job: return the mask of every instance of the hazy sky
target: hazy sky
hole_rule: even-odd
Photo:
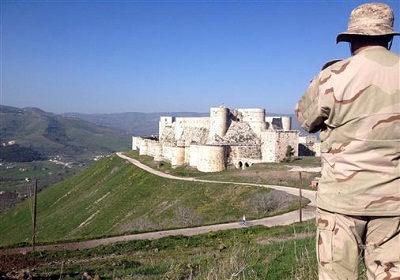
[[[350,10],[367,1],[208,1],[89,1],[15,1],[1,0],[1,6],[1,82],[0,104],[18,107],[35,107],[55,113],[76,112],[89,113],[138,112],[208,112],[210,107],[224,105],[230,108],[265,108],[267,112],[282,113],[292,113],[298,98],[302,95],[310,80],[327,60],[349,57],[349,47],[347,43],[335,44],[336,34],[347,29]],[[400,2],[396,1],[381,1],[390,4],[396,14],[395,29],[399,32]],[[391,50],[400,53],[400,37],[396,37]]]

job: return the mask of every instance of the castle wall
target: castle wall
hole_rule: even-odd
[[[308,135],[310,136],[300,136],[299,139],[299,155],[304,156],[315,156],[320,157],[321,155],[320,148],[321,150],[321,143],[316,136],[312,135]]]
[[[200,150],[200,145],[190,145],[189,150],[190,157],[189,160],[189,165],[192,167],[196,167],[198,166]]]
[[[163,155],[163,159],[167,161],[171,162],[174,154],[173,149],[171,148],[175,147],[170,145],[171,144],[163,144],[162,147]]]
[[[161,161],[163,160],[162,145],[160,142],[157,142],[155,141],[153,149],[153,153],[154,161]]]
[[[139,143],[139,155],[148,155],[148,145],[147,141],[144,140],[146,139],[142,139]]]
[[[287,147],[290,145],[293,149],[294,155],[293,153],[293,157],[297,157],[298,155],[298,142],[299,132],[297,131],[278,131],[278,140],[276,143],[277,147],[276,154],[277,161],[281,161],[286,158]]]
[[[277,132],[268,130],[262,134],[262,145],[261,143],[262,160],[265,162],[275,162],[276,160],[275,151],[276,153],[276,145],[274,144],[277,140]]]
[[[190,163],[191,154],[190,151],[190,146],[185,146],[184,155],[184,164],[185,164],[189,165]]]
[[[150,156],[154,157],[154,160],[161,160],[162,156],[162,152],[161,143],[157,142],[159,141],[145,139],[144,141],[146,142],[147,148],[147,155]]]
[[[139,137],[133,137],[132,140],[133,144],[132,145],[132,149],[135,150],[139,150],[139,155],[144,155],[153,156],[155,160],[161,160],[162,156],[162,147],[161,143],[155,140],[152,140]]]
[[[229,154],[228,163],[233,165],[238,168],[245,168],[245,165],[250,166],[255,163],[259,163],[262,162],[262,155],[261,146],[259,145],[250,145],[248,146],[230,146]]]
[[[239,160],[243,158],[250,159],[260,159],[262,158],[261,147],[260,145],[251,145],[247,146],[231,146],[230,155],[229,157],[235,160]]]
[[[261,147],[262,155],[262,162],[279,162],[283,160],[286,156],[287,147],[290,145],[293,149],[294,157],[298,156],[298,141],[299,131],[265,131],[262,136],[262,143]]]
[[[210,124],[210,118],[206,117],[195,117],[185,118],[177,117],[175,120],[175,140],[176,140],[180,139],[183,133],[184,129],[189,127],[194,128],[208,128]]]
[[[132,150],[137,150],[139,148],[139,144],[142,138],[141,137],[137,137],[133,136],[132,139]]]

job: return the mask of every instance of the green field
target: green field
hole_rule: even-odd
[[[2,163],[0,165],[0,192],[16,193],[12,199],[0,199],[0,211],[26,199],[29,195],[33,193],[34,182],[37,178],[39,190],[42,190],[71,176],[84,167],[86,163],[71,163],[67,165],[55,164],[57,163],[46,161],[36,161],[32,162],[24,162]],[[29,178],[30,182],[25,181]]]
[[[244,213],[249,220],[278,214],[298,207],[298,199],[278,203],[273,199],[271,190],[266,188],[249,186],[240,186],[232,184],[216,184],[170,180],[151,175],[116,156],[103,159],[93,166],[82,171],[62,182],[40,192],[38,196],[37,235],[37,243],[52,243],[60,241],[89,239],[131,233],[213,224],[225,222],[239,221]],[[29,199],[0,215],[0,246],[13,246],[17,244],[29,244],[31,239],[32,223],[32,199]]]

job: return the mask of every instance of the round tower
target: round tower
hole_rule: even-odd
[[[282,129],[285,131],[287,131],[291,130],[291,117],[283,117],[281,118],[282,124]]]
[[[226,169],[226,146],[216,146],[206,145],[198,146],[199,152],[199,156],[197,164],[197,169],[202,172],[218,172],[222,171]]]
[[[185,156],[185,147],[171,147],[171,165],[174,167],[178,166],[182,166],[184,164]]]
[[[257,108],[253,108],[251,109],[239,109],[243,117],[243,122],[247,122],[259,138],[261,134],[261,132],[266,130],[265,113],[265,109]]]
[[[215,135],[222,137],[224,136],[228,128],[229,110],[228,108],[224,107],[213,107],[211,108],[210,109],[210,136],[212,137]]]

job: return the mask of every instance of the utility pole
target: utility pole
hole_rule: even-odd
[[[35,177],[34,199],[34,203],[33,216],[32,236],[32,251],[35,251],[35,247],[36,231],[36,224],[37,206],[37,191],[38,183],[37,185],[37,180]]]
[[[299,209],[299,213],[300,217],[299,216],[300,222],[301,224],[302,222],[302,174],[300,170],[299,174],[299,178],[300,182],[299,187],[299,200],[300,198],[299,205],[300,205]]]

